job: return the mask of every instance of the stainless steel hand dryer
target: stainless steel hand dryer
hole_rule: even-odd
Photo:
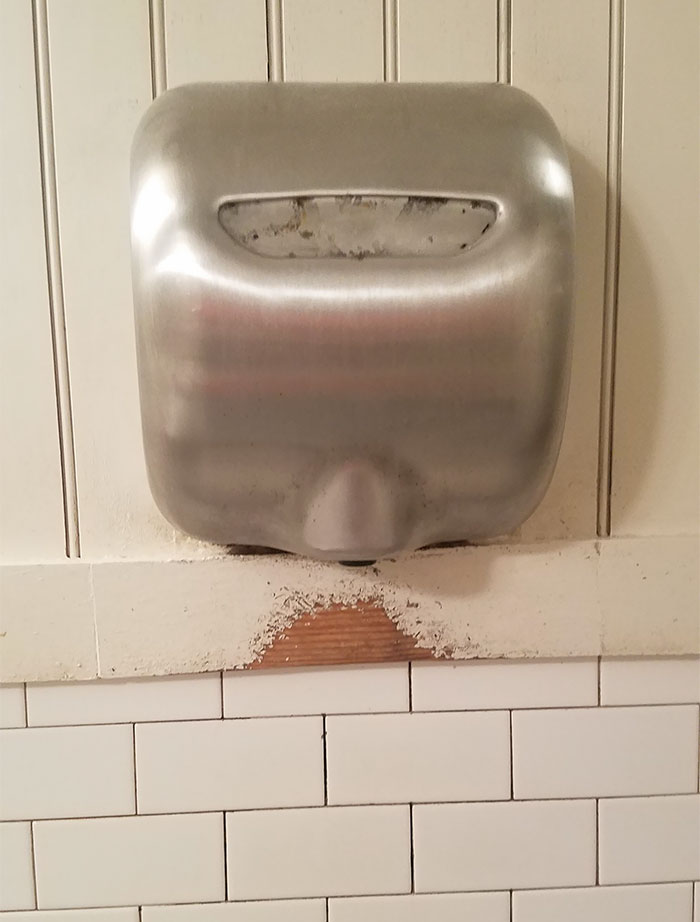
[[[132,249],[139,374],[145,451],[152,492],[164,515],[185,532],[217,543],[271,546],[324,559],[367,560],[436,542],[487,539],[513,530],[533,511],[548,485],[559,448],[567,397],[572,313],[573,195],[566,154],[555,125],[542,107],[523,91],[500,85],[425,85],[199,84],[169,91],[151,106],[138,129],[132,152]]]

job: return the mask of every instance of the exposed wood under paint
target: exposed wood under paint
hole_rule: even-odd
[[[313,610],[303,615],[288,628],[282,630],[267,648],[260,659],[250,664],[249,668],[259,668],[389,662],[436,658],[430,649],[418,647],[416,638],[404,633],[388,615],[379,602],[371,600],[353,605],[336,604]]]

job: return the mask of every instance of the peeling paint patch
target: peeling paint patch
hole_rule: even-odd
[[[265,654],[281,637],[293,640],[293,631],[317,631],[318,664],[335,661],[340,641],[332,632],[338,610],[348,619],[362,620],[409,645],[411,657],[438,656],[452,659],[618,655],[670,655],[700,653],[698,539],[691,537],[649,537],[429,550],[354,570],[286,555],[222,557],[190,561],[125,561],[1,567],[2,601],[0,608],[0,681],[11,682],[163,675],[281,664]],[[358,643],[346,662],[368,662],[368,650]],[[99,645],[99,667],[95,655],[95,628]]]

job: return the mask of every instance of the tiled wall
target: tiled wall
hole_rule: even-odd
[[[8,922],[322,922],[690,922],[699,918],[700,832],[698,753],[700,658],[476,663],[424,664],[219,674],[81,684],[6,686],[0,691],[0,905]]]

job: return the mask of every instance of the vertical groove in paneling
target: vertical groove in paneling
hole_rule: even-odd
[[[512,85],[527,91],[543,104],[555,121],[565,143],[572,172],[575,199],[574,302],[571,378],[566,419],[558,462],[549,488],[540,506],[520,529],[521,540],[588,538],[597,534],[601,351],[606,255],[605,223],[606,219],[608,142],[609,0],[589,0],[585,5],[576,0],[519,0],[512,4]]]
[[[383,17],[384,39],[383,51],[384,59],[384,82],[396,82],[398,78],[398,13],[397,5],[399,0],[383,0]]]
[[[512,0],[496,0],[497,4],[497,82],[510,84],[512,80]]]
[[[609,48],[608,137],[605,270],[601,375],[598,481],[597,512],[597,534],[602,537],[609,536],[611,531],[611,495],[612,447],[617,319],[617,296],[619,273],[620,215],[621,205],[621,141],[623,102],[624,0],[610,0],[610,35]]]
[[[153,98],[155,98],[167,89],[167,73],[165,27],[164,0],[149,0],[149,21],[152,89]]]
[[[62,259],[59,226],[53,124],[53,111],[46,0],[34,0],[32,8],[33,12],[37,97],[39,118],[39,150],[41,167],[47,266],[49,282],[49,297],[57,408],[64,512],[66,553],[68,557],[80,557],[80,536],[74,434],[62,267]]]
[[[283,13],[282,0],[266,0],[266,21],[268,64],[268,79],[272,82],[283,82],[285,77],[284,56],[283,25]]]

